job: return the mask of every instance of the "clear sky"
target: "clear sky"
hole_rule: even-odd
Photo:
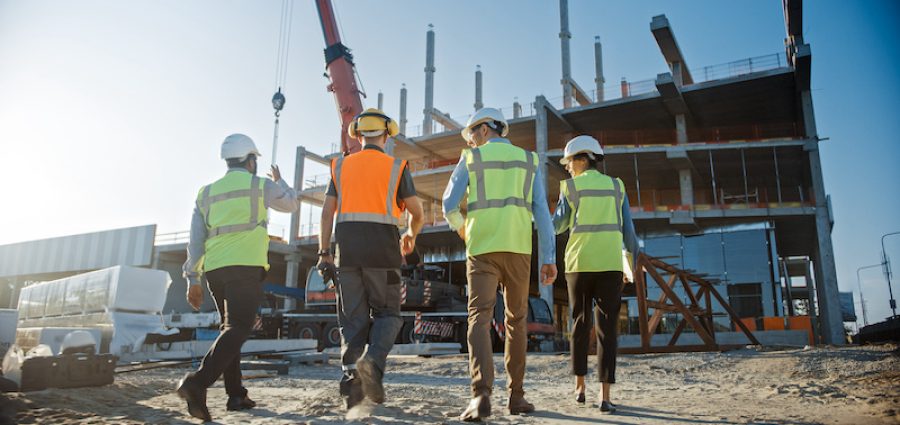
[[[4,184],[0,223],[0,244],[156,222],[159,233],[186,230],[197,188],[224,172],[217,148],[226,134],[242,131],[254,138],[264,154],[263,166],[271,159],[273,120],[270,99],[273,92],[281,1],[86,1],[0,0],[0,147],[7,158],[2,169]],[[840,289],[856,291],[856,268],[880,262],[880,235],[900,229],[900,142],[898,54],[900,3],[891,0],[858,2],[820,0],[805,3],[804,34],[813,51],[813,93],[819,134],[831,139],[821,143],[826,187],[832,198],[835,222],[833,237]],[[384,90],[386,112],[396,117],[401,83],[409,89],[409,126],[422,122],[426,27],[434,23],[437,38],[435,106],[456,117],[472,113],[475,65],[483,66],[485,104],[508,107],[516,96],[525,104],[537,95],[560,96],[559,22],[557,1],[335,1],[345,43],[352,48],[370,106],[374,106],[377,91]],[[574,78],[584,87],[593,87],[593,37],[602,37],[606,83],[652,78],[668,69],[648,28],[652,16],[665,12],[691,68],[782,52],[785,33],[781,1],[609,1],[569,0]],[[331,95],[325,91],[322,35],[313,1],[295,1],[283,118],[278,156],[286,179],[292,182],[294,147],[299,145],[326,154],[338,140],[339,123]],[[889,315],[887,285],[879,270],[866,270],[862,281],[872,323]],[[900,265],[900,237],[887,238],[888,254]],[[285,227],[290,219],[279,213],[272,221]],[[307,177],[327,170],[308,166]]]

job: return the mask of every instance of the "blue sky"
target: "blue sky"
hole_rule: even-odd
[[[234,131],[253,136],[268,159],[271,150],[272,112],[269,100],[274,90],[280,1],[0,1],[0,147],[9,156],[3,169],[5,202],[0,214],[0,243],[154,223],[162,234],[186,229],[197,188],[224,171],[217,152],[221,138]],[[900,39],[900,3],[889,1],[854,2],[823,0],[806,2],[804,34],[813,51],[813,91],[819,134],[831,139],[821,143],[827,192],[832,196],[836,224],[833,239],[841,290],[856,290],[856,267],[880,262],[880,235],[900,229],[899,121],[894,111],[900,110],[900,57],[894,44]],[[374,106],[377,91],[384,90],[386,112],[396,116],[401,83],[409,88],[409,126],[422,123],[426,27],[434,23],[437,40],[435,106],[456,117],[472,113],[475,65],[483,66],[486,105],[510,106],[516,96],[525,104],[538,95],[561,96],[557,1],[335,1],[345,43],[352,48],[370,106]],[[652,16],[666,13],[691,68],[783,52],[784,23],[780,1],[607,1],[569,0],[574,78],[584,87],[593,87],[593,36],[602,37],[607,85],[625,77],[633,81],[651,78],[667,69],[648,27]],[[322,36],[313,2],[296,1],[278,159],[290,181],[295,145],[326,154],[337,141],[338,120],[331,95],[324,90]],[[868,300],[870,322],[889,316],[887,286],[879,270],[863,271],[863,290]],[[887,239],[888,254],[900,262],[900,236]],[[276,214],[272,221],[286,226],[289,217]],[[308,167],[307,176],[326,172],[322,168]]]

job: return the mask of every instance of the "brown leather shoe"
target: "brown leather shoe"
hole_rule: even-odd
[[[535,406],[527,401],[525,400],[524,396],[510,396],[508,400],[508,405],[509,413],[515,415],[525,413],[530,413],[535,411]]]
[[[460,417],[460,420],[467,422],[480,422],[491,415],[491,410],[490,399],[488,395],[480,395],[471,399],[467,407]]]

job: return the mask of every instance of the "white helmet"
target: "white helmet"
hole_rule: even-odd
[[[258,157],[262,156],[257,149],[251,138],[242,134],[237,133],[229,135],[225,138],[221,146],[221,159],[237,159],[244,160],[248,155],[253,154]]]
[[[509,127],[501,111],[494,108],[483,108],[478,110],[475,114],[470,117],[465,127],[461,132],[463,138],[468,142],[472,142],[471,137],[471,131],[473,127],[483,123],[488,123],[488,125],[499,133],[501,137],[505,137],[508,133]],[[498,122],[502,125],[502,129],[495,128],[494,122]]]
[[[75,352],[82,353],[94,353],[96,346],[96,340],[92,334],[83,330],[77,330],[68,333],[63,340],[60,347],[60,354],[67,354]]]
[[[581,135],[572,139],[565,145],[564,156],[559,162],[564,165],[568,164],[575,155],[581,153],[586,153],[593,159],[602,159],[604,154],[599,142],[594,138],[588,135]],[[595,157],[596,154],[599,158]]]

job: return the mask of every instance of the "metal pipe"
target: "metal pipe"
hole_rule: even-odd
[[[860,294],[860,298],[862,310],[863,315],[864,325],[868,325],[867,314],[861,283],[861,279],[860,274],[861,270],[878,267],[880,267],[883,265],[881,263],[872,265],[860,267],[857,270],[857,275],[858,289]]]
[[[518,100],[517,96],[515,99],[514,97],[513,112],[513,117],[514,119],[519,118],[522,116],[522,107]]]
[[[595,54],[595,70],[596,98],[596,102],[600,102],[604,101],[604,90],[603,86],[605,82],[603,74],[602,53],[602,46],[599,36],[595,36],[595,41],[594,48]]]
[[[377,107],[378,109],[383,111],[383,94],[380,90],[377,95]]]
[[[475,75],[475,101],[474,106],[475,112],[483,108],[482,95],[482,86],[483,82],[482,77],[482,73],[480,65],[477,65]]]
[[[716,182],[714,166],[712,154],[712,150],[708,150],[711,174],[711,178],[712,188],[714,200],[714,204],[718,205],[719,203]]]
[[[890,297],[889,303],[892,310],[892,317],[897,317],[896,306],[896,301],[893,295],[892,287],[891,283],[892,273],[890,268],[890,264],[889,259],[886,254],[884,240],[887,236],[896,235],[900,234],[900,232],[891,232],[893,233],[888,233],[882,236],[881,240],[884,271],[888,284],[889,293]]]
[[[407,91],[405,83],[403,83],[400,92],[400,101],[399,124],[399,130],[401,134],[406,134],[407,116]]]
[[[637,199],[638,203],[642,208],[641,196],[640,183],[639,178],[638,163],[637,154],[633,154],[633,160],[635,176],[637,193]]]
[[[778,164],[777,151],[775,147],[773,147],[773,156],[774,160],[775,172],[777,192],[777,197],[778,203],[782,203],[782,195],[780,185],[780,177],[779,168]]]
[[[573,91],[571,83],[570,85],[571,77],[570,40],[572,35],[569,31],[568,12],[568,0],[560,0],[560,31],[559,36],[561,44],[562,77],[561,82],[563,89],[563,104],[564,108],[570,108],[572,105]]]
[[[426,66],[424,70],[426,75],[425,88],[425,100],[423,128],[422,134],[426,136],[432,134],[433,130],[433,121],[432,114],[434,106],[434,74],[436,70],[434,65],[435,49],[435,34],[433,30],[433,25],[429,23],[428,27],[426,43]]]
[[[741,154],[742,166],[743,178],[745,194],[744,202],[749,205],[749,195],[747,174],[744,149],[740,149]]]

